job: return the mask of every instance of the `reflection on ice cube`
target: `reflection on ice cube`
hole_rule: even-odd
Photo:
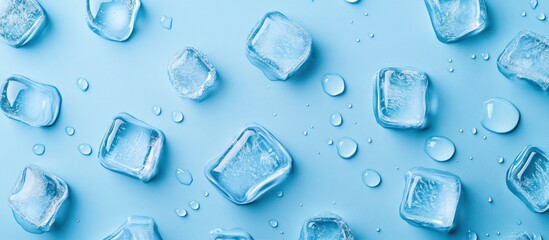
[[[127,218],[126,222],[121,226],[113,233],[105,238],[103,240],[160,240],[162,239],[157,229],[156,223],[153,218],[144,216],[132,216]]]
[[[47,24],[47,17],[46,13],[39,3],[35,0],[2,0],[0,3],[0,36],[5,42],[13,47],[20,47],[22,46],[31,40],[44,29]]]
[[[425,0],[426,5],[431,19],[431,22],[437,37],[441,42],[448,43],[455,42],[467,37],[478,34],[479,33],[486,28],[488,19],[487,14],[486,5],[484,0]]]
[[[141,0],[86,0],[87,19],[87,23],[90,29],[103,38],[114,41],[124,41],[128,39],[132,33],[137,15],[141,5]]]

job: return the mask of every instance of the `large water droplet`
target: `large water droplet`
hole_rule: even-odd
[[[278,227],[278,221],[274,219],[270,219],[272,220],[269,220],[269,225],[274,228]]]
[[[434,136],[428,139],[427,139],[425,143],[424,150],[431,158],[437,161],[447,161],[451,159],[455,152],[455,147],[452,141],[445,137],[439,136]]]
[[[172,27],[173,18],[168,16],[163,15],[162,17],[161,15],[160,23],[163,28],[170,30]]]
[[[362,180],[365,185],[372,188],[379,186],[381,182],[381,178],[380,174],[376,171],[372,169],[366,169],[362,174]]]
[[[346,159],[353,157],[356,153],[358,148],[358,144],[352,139],[348,137],[344,137],[340,139],[339,138],[337,145],[337,151],[339,156]]]
[[[358,0],[345,0],[346,2],[351,3],[356,3],[360,1]]]
[[[478,240],[478,236],[476,232],[469,230],[468,230],[466,234],[466,240]]]
[[[493,98],[484,102],[484,110],[482,122],[482,126],[488,130],[498,133],[506,133],[512,131],[518,124],[520,117],[520,113],[518,109],[510,102],[504,99],[500,98]]]
[[[540,13],[537,15],[537,19],[541,21],[545,21],[546,19],[546,14],[544,13]]]
[[[481,53],[482,59],[486,61],[488,61],[490,58],[490,54],[488,53]]]
[[[538,5],[538,0],[530,0],[530,5],[532,9],[536,9],[536,8]]]
[[[190,201],[188,205],[189,205],[190,208],[194,210],[198,210],[200,207],[200,206],[199,202],[198,202],[194,200]]]
[[[493,202],[493,198],[492,197],[488,197],[488,203],[492,203]]]
[[[500,164],[504,163],[504,158],[502,156],[498,156],[497,159],[498,163]]]
[[[342,115],[338,112],[336,112],[332,114],[330,118],[330,122],[332,125],[338,127],[336,126],[341,126],[343,120]]]
[[[36,155],[40,156],[44,154],[45,152],[45,146],[42,144],[35,144],[33,147],[33,153]]]
[[[321,81],[323,89],[325,93],[331,96],[337,96],[343,93],[345,89],[345,82],[343,78],[339,74],[333,73],[328,73],[323,76]]]
[[[193,182],[193,178],[192,175],[188,170],[179,168],[176,171],[176,179],[182,184],[189,186]]]
[[[70,136],[73,136],[75,133],[75,129],[71,126],[67,126],[65,129],[65,133]]]
[[[92,152],[92,148],[89,144],[85,143],[83,143],[78,146],[79,153],[80,152],[82,154],[87,156],[91,154]]]
[[[152,111],[154,115],[159,116],[162,112],[162,108],[160,106],[156,105],[154,107],[153,105]]]
[[[185,209],[181,208],[177,208],[175,211],[178,216],[183,217],[187,216],[187,211]]]
[[[89,83],[87,79],[80,77],[77,80],[77,85],[81,91],[86,92],[89,88]]]
[[[174,111],[172,114],[172,120],[177,123],[179,123],[183,121],[184,117],[183,113],[182,113],[178,111]]]

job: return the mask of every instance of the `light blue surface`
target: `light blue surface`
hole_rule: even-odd
[[[527,144],[533,144],[547,149],[549,131],[546,93],[522,81],[507,80],[497,69],[495,59],[519,31],[527,29],[549,36],[548,23],[535,19],[538,13],[549,10],[549,2],[541,1],[535,11],[531,9],[528,1],[487,1],[491,26],[479,35],[451,45],[440,43],[435,36],[423,1],[365,1],[350,5],[343,0],[215,1],[210,0],[190,1],[144,0],[132,37],[125,43],[108,41],[98,36],[85,25],[85,1],[43,1],[50,21],[44,32],[26,46],[18,49],[0,43],[0,77],[4,79],[11,74],[22,74],[34,80],[56,85],[64,98],[58,121],[50,128],[35,128],[0,116],[1,163],[0,190],[4,200],[0,207],[0,232],[5,239],[100,239],[112,233],[129,215],[153,216],[164,239],[208,239],[211,229],[241,227],[260,240],[298,239],[304,219],[328,211],[338,213],[350,226],[357,239],[463,239],[468,229],[474,230],[483,238],[488,233],[491,239],[503,239],[513,232],[537,232],[549,238],[547,214],[533,213],[505,185],[505,174],[511,162]],[[220,195],[202,174],[205,164],[220,154],[246,124],[254,121],[265,126],[283,143],[294,159],[294,171],[284,183],[250,205],[237,206]],[[438,102],[429,129],[422,131],[401,131],[382,128],[376,122],[372,111],[373,76],[376,71],[386,66],[412,66],[428,72]],[[285,82],[270,81],[245,58],[245,42],[252,28],[265,13],[276,9],[299,23],[313,37],[313,56],[293,78]],[[448,235],[409,225],[398,214],[404,183],[404,173],[416,165],[450,171],[462,178],[463,198],[456,217],[457,229]],[[156,178],[147,183],[104,169],[97,158],[97,149],[114,116],[124,111],[162,130],[166,136],[165,152]],[[7,198],[21,170],[30,163],[37,164],[65,180],[70,187],[69,208],[64,224],[43,235],[26,233],[14,220],[7,202]],[[193,45],[205,53],[219,73],[220,87],[201,104],[178,97],[168,79],[167,64],[176,52],[188,45]],[[493,133],[481,127],[483,101],[494,97],[502,97],[512,102],[521,112],[521,121],[514,131],[504,135]],[[446,136],[456,144],[457,152],[451,161],[441,163],[432,160],[424,153],[423,146],[427,138],[434,135]],[[337,72],[346,79],[346,91],[340,97],[330,97],[323,92],[320,80],[327,72]],[[339,158],[334,145],[325,143],[328,138],[335,140],[345,136],[353,138],[360,145],[357,154],[349,160]],[[376,169],[383,178],[380,186],[371,189],[362,183],[361,174],[367,168]],[[195,176],[191,186],[180,185],[175,176],[177,168],[186,168]],[[344,117],[341,127],[330,126],[330,115],[338,110]],[[94,152],[89,157],[79,154],[77,147],[82,143],[92,144]],[[159,22],[162,15],[174,17],[172,30],[164,29]],[[76,84],[78,76],[90,81],[89,91],[83,93]],[[37,142],[47,146],[43,156],[35,156],[31,150]],[[171,120],[172,111],[183,111],[185,120],[178,124]],[[189,214],[182,219],[176,215],[175,208],[186,208]],[[186,206],[192,200],[200,201],[200,209],[195,211]],[[151,112],[154,105],[162,106],[164,112],[158,117]],[[64,133],[67,126],[77,129],[73,137]],[[269,219],[278,219],[278,228],[269,226]],[[481,58],[484,51],[492,56],[487,62]],[[506,158],[503,164],[497,163],[497,155]],[[283,197],[276,197],[277,190],[285,192]],[[479,129],[476,135],[470,134],[473,127]]]

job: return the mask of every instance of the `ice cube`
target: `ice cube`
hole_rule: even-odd
[[[425,168],[413,168],[405,175],[406,183],[400,208],[400,216],[409,223],[416,226],[427,227],[439,231],[450,231],[454,226],[454,219],[457,209],[461,191],[461,181],[456,175],[438,170]]]
[[[32,233],[42,233],[48,231],[54,222],[57,214],[68,196],[69,190],[65,181],[52,174],[47,172],[35,165],[29,165],[21,173],[9,197],[9,204],[16,220],[23,229]]]
[[[544,151],[534,146],[527,146],[516,158],[509,168],[507,174],[507,187],[529,207],[532,211],[541,213],[547,211],[549,208],[549,159]]]
[[[47,24],[47,17],[46,13],[39,3],[35,0],[2,0],[0,3],[0,36],[5,42],[13,47],[20,47],[22,46],[31,40],[44,29]]]
[[[61,105],[61,95],[55,87],[33,81],[23,76],[17,75],[12,75],[2,84],[2,93],[0,101],[0,108],[7,117],[20,121],[29,125],[39,127],[52,125],[56,121]]]
[[[509,238],[507,239],[512,240],[542,240],[542,236],[534,233],[530,234],[526,232],[523,232],[514,234]]]
[[[137,15],[141,5],[141,0],[86,0],[87,18],[86,16],[87,23],[90,29],[103,38],[114,41],[124,41],[128,39],[132,33]]]
[[[339,216],[335,214],[331,213],[327,213],[306,220],[303,225],[301,233],[299,240],[353,240],[354,238],[351,230],[345,221]]]
[[[246,43],[246,54],[251,63],[263,71],[263,72],[270,80],[285,80],[295,73],[307,60],[310,56],[312,45],[312,39],[308,32],[295,22],[289,19],[283,14],[279,12],[269,12],[260,20],[251,32]]]
[[[252,124],[247,126],[238,136],[234,142],[222,153],[220,157],[212,161],[206,166],[205,173],[209,181],[228,199],[237,204],[246,204],[251,203],[267,191],[282,182],[290,173],[292,166],[292,157],[277,139],[266,129],[256,124]]]
[[[164,136],[161,130],[154,128],[126,113],[120,113],[114,119],[100,146],[98,155],[101,163],[107,169],[127,175],[141,180],[147,182],[156,175],[158,162],[163,148]]]
[[[435,33],[440,42],[449,43],[455,42],[467,37],[475,35],[479,33],[486,28],[488,21],[485,0],[424,0],[427,7]]]
[[[113,233],[105,238],[103,240],[160,240],[162,239],[157,229],[156,223],[153,218],[145,216],[132,216],[127,218],[126,222],[121,226]]]
[[[239,228],[227,229],[219,228],[214,230],[210,231],[211,236],[210,240],[253,240],[253,238],[250,234],[243,230],[243,229]]]
[[[498,58],[497,65],[500,72],[506,77],[510,79],[520,79],[525,80],[537,86],[546,91],[549,90],[549,39],[541,35],[527,31],[522,31],[510,42]]]
[[[423,71],[411,68],[383,68],[377,72],[375,76],[374,103],[374,114],[378,124],[386,128],[400,128],[405,129],[410,128],[421,129],[427,126],[428,118],[428,108],[427,99],[429,78]]]
[[[168,74],[171,83],[181,97],[187,98],[200,101],[204,99],[209,94],[216,84],[217,80],[215,68],[212,66],[201,52],[192,47],[187,47],[182,51],[178,52],[171,61],[168,66]]]

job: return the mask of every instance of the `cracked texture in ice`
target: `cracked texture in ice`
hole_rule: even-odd
[[[103,240],[161,240],[162,238],[158,232],[156,224],[153,218],[144,216],[132,216],[127,218],[126,222],[118,229],[113,233],[105,238]]]
[[[141,0],[86,0],[87,19],[87,23],[90,29],[103,38],[114,41],[124,41],[128,39],[132,33],[137,15],[141,4]]]
[[[27,43],[45,27],[47,23],[47,17],[45,12],[39,3],[35,0],[2,0],[0,3],[0,36],[5,42],[14,47],[19,47]]]
[[[354,238],[351,230],[345,221],[339,216],[335,214],[331,213],[326,213],[309,219],[304,222],[299,240],[353,240]]]
[[[425,0],[426,5],[429,13],[434,30],[438,39],[442,42],[449,43],[458,41],[466,37],[477,34],[487,27],[487,15],[486,6],[484,0]]]
[[[202,53],[192,47],[187,47],[186,49],[177,53],[168,66],[168,73],[171,84],[177,90],[178,94],[182,97],[200,101],[204,99],[211,91],[216,84],[217,80],[216,72],[215,68],[211,65]]]

